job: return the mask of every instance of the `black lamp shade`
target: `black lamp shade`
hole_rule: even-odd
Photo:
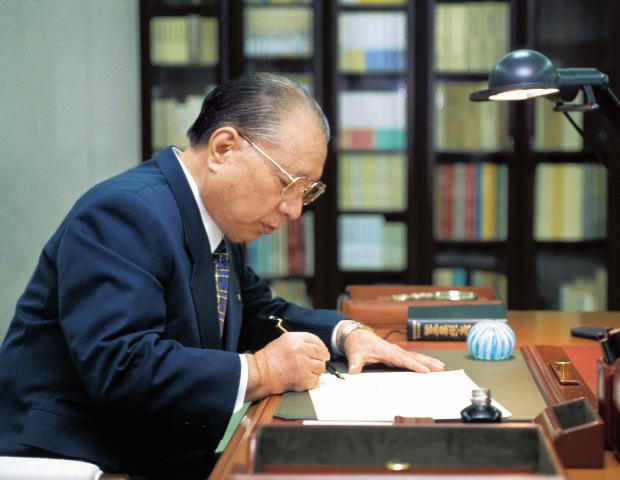
[[[558,72],[552,63],[544,54],[531,50],[524,49],[513,51],[502,57],[492,70],[489,76],[489,88],[471,94],[470,99],[474,101],[484,101],[489,100],[491,96],[516,90],[541,89],[545,90],[549,89],[548,94],[557,92],[558,86]]]

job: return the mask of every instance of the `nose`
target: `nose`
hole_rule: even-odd
[[[290,199],[284,199],[280,202],[279,207],[280,212],[286,216],[290,220],[294,220],[298,219],[301,215],[302,210],[303,206],[303,200],[301,195]]]

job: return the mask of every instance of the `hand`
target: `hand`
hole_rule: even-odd
[[[389,366],[403,368],[419,372],[443,371],[446,365],[439,360],[416,352],[407,351],[396,345],[388,342],[369,330],[355,329],[350,333],[345,342],[344,347],[349,366],[349,374],[360,373],[364,365],[375,363],[383,363]]]
[[[325,371],[325,363],[330,357],[329,352],[322,341],[315,335],[303,332],[290,332],[282,335],[252,355],[246,354],[248,361],[248,383],[245,400],[250,401],[272,394],[282,393],[286,391],[305,391],[318,385],[320,375]]]

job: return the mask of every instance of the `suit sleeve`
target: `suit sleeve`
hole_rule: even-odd
[[[66,223],[57,256],[60,324],[70,354],[87,391],[94,402],[106,410],[132,414],[167,423],[196,423],[215,440],[221,437],[233,408],[239,384],[240,361],[237,353],[188,347],[164,337],[167,315],[165,290],[174,264],[172,241],[163,222],[152,208],[140,197],[132,193],[116,192],[79,206]]]

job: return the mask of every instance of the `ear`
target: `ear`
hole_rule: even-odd
[[[220,169],[222,165],[229,161],[232,153],[241,148],[240,142],[241,138],[235,128],[227,126],[218,128],[212,135],[208,145],[208,153],[207,160],[209,169],[214,172]]]

